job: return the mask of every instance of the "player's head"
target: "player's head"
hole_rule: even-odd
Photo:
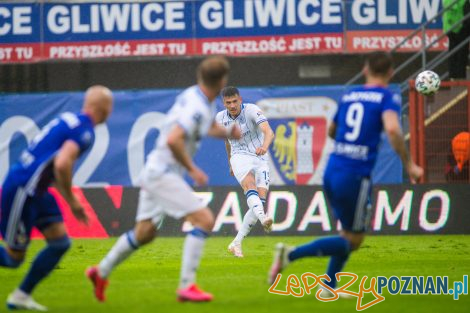
[[[217,95],[223,87],[227,84],[230,67],[228,60],[222,56],[214,56],[204,59],[199,65],[197,71],[197,75],[198,83],[211,90]]]
[[[374,79],[382,80],[384,83],[388,83],[391,78],[393,74],[393,62],[392,58],[390,54],[385,52],[377,51],[378,52],[373,52],[368,55],[365,63],[364,72],[367,81]]]
[[[100,85],[96,85],[87,89],[83,106],[83,112],[89,115],[93,121],[95,125],[102,123],[107,119],[112,110],[113,102],[113,96],[111,90],[106,87]]]
[[[230,86],[228,86],[223,89],[222,90],[221,94],[225,108],[227,109],[232,116],[237,116],[240,114],[241,110],[242,99],[240,95],[239,91],[236,87]]]

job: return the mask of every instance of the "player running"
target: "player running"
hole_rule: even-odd
[[[277,245],[274,261],[269,274],[270,282],[274,282],[277,276],[289,263],[304,257],[330,256],[327,273],[331,280],[325,284],[334,289],[337,283],[335,274],[341,271],[348,259],[351,252],[359,248],[364,238],[364,233],[369,222],[371,206],[369,200],[371,189],[370,175],[376,160],[382,129],[386,132],[392,146],[400,157],[413,184],[422,176],[423,170],[412,161],[407,152],[399,121],[401,99],[398,94],[394,94],[386,87],[393,74],[392,60],[390,55],[383,52],[374,52],[368,56],[364,69],[367,82],[364,86],[352,89],[343,95],[340,101],[338,110],[329,128],[329,136],[335,140],[335,146],[328,163],[324,176],[324,190],[336,217],[341,223],[343,229],[338,236],[323,238],[311,242],[305,245],[292,248],[281,243]]]
[[[114,268],[128,257],[140,247],[151,242],[157,236],[157,226],[167,214],[176,219],[184,218],[195,227],[187,235],[184,244],[180,280],[177,296],[179,301],[211,301],[214,296],[199,289],[195,283],[197,269],[199,265],[205,241],[213,227],[214,218],[206,202],[195,196],[192,189],[183,178],[185,169],[198,186],[207,185],[208,176],[194,164],[192,158],[202,138],[207,135],[222,138],[240,138],[240,130],[235,127],[226,129],[215,123],[216,106],[214,101],[228,80],[229,62],[224,57],[212,57],[204,60],[199,66],[197,72],[198,84],[187,89],[178,96],[175,103],[168,113],[155,148],[149,156],[140,179],[141,186],[135,227],[121,236],[99,265],[91,267],[85,273],[94,285],[94,294],[99,301],[105,301],[105,290],[108,284],[108,278]]]
[[[263,113],[255,104],[243,103],[239,91],[236,87],[229,86],[222,90],[222,96],[224,105],[226,109],[218,113],[215,120],[221,125],[227,128],[230,128],[236,125],[241,129],[242,135],[242,139],[229,139],[225,142],[227,154],[229,159],[230,174],[235,176],[237,180],[243,189],[246,196],[249,209],[245,215],[243,221],[242,226],[235,238],[228,247],[229,252],[238,257],[243,257],[242,248],[242,242],[259,219],[266,232],[270,232],[272,227],[273,220],[265,215],[264,207],[269,186],[269,173],[268,160],[266,154],[274,138],[274,134],[266,118]]]
[[[104,122],[112,110],[112,93],[108,88],[101,86],[93,86],[88,89],[85,96],[82,112],[78,114],[72,113],[64,113],[46,125],[22,153],[19,160],[11,167],[2,187],[1,202],[1,215],[0,230],[7,247],[0,247],[0,266],[12,268],[18,268],[23,261],[30,239],[32,228],[37,227],[45,237],[48,245],[37,255],[19,288],[8,296],[7,305],[9,309],[20,309],[46,311],[46,307],[35,302],[31,296],[34,289],[57,265],[70,246],[70,242],[64,224],[61,212],[55,199],[52,194],[48,192],[48,188],[53,182],[70,207],[73,214],[80,222],[87,223],[88,218],[82,206],[71,190],[72,170],[75,162],[92,144],[94,140],[94,126]]]

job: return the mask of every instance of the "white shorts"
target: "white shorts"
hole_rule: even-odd
[[[145,168],[140,178],[141,186],[138,204],[136,220],[138,222],[144,220],[151,219],[155,225],[161,222],[164,217],[168,215],[176,219],[179,219],[189,214],[206,207],[208,203],[194,194],[192,189],[180,175],[171,172],[157,175],[152,169]]]
[[[255,156],[242,154],[233,154],[230,159],[230,163],[235,177],[240,184],[246,176],[250,172],[254,174],[256,181],[256,187],[261,188],[269,189],[269,168],[268,161],[263,159],[259,156]]]

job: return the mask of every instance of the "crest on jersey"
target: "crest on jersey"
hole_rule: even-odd
[[[90,131],[86,131],[82,133],[81,138],[80,138],[83,144],[87,145],[91,144],[92,138],[92,133]]]
[[[259,106],[263,109],[275,134],[275,138],[270,148],[270,172],[273,184],[289,185],[321,184],[325,165],[330,151],[331,141],[327,139],[327,131],[330,121],[336,111],[337,105],[334,100],[324,97],[307,97],[301,98],[266,99],[259,102]]]

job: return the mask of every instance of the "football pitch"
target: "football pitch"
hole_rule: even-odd
[[[272,260],[273,247],[278,240],[293,245],[310,241],[310,237],[248,237],[244,243],[245,258],[237,259],[227,253],[226,247],[232,238],[209,238],[206,245],[204,257],[198,275],[198,284],[204,289],[213,293],[216,299],[211,303],[194,304],[176,302],[175,291],[178,281],[183,238],[161,238],[138,251],[112,274],[106,303],[98,303],[92,295],[91,283],[84,278],[84,271],[88,265],[97,263],[113,244],[116,239],[102,240],[75,240],[72,248],[50,277],[45,280],[34,293],[35,299],[48,307],[51,312],[166,312],[215,312],[281,312],[285,313],[302,312],[356,312],[356,299],[342,299],[332,302],[321,302],[312,294],[300,297],[276,295],[268,293],[267,272]],[[449,289],[455,281],[462,281],[464,275],[470,275],[470,236],[372,236],[367,238],[361,250],[353,254],[344,271],[356,273],[360,277],[395,276],[449,276]],[[365,310],[364,312],[470,312],[470,295],[461,295],[459,300],[453,300],[452,295],[394,295],[384,292],[385,300]],[[17,285],[26,271],[35,253],[45,244],[41,241],[34,241],[28,253],[28,259],[18,271],[0,268],[0,297],[3,301]],[[310,258],[301,260],[289,266],[284,273],[300,276],[307,271],[320,275],[325,273],[327,258]],[[276,289],[286,290],[286,274]],[[358,291],[359,281],[349,288],[354,291]],[[363,302],[374,300],[370,294],[364,298]],[[6,310],[2,303],[0,312]]]

